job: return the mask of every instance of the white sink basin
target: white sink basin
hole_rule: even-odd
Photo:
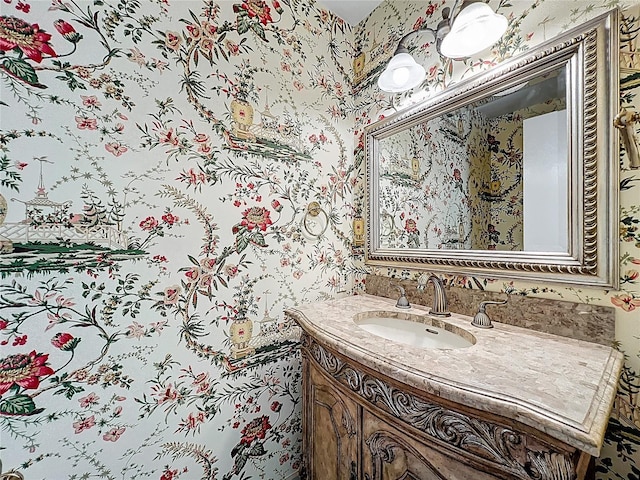
[[[389,340],[422,348],[433,349],[449,349],[464,348],[472,346],[476,340],[474,336],[465,330],[441,320],[426,316],[395,312],[366,312],[354,316],[354,323],[366,331]]]

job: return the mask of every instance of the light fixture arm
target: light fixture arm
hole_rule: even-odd
[[[401,38],[395,51],[394,56],[400,53],[409,53],[404,41],[416,34],[421,34],[427,32],[431,33],[433,35],[436,45],[436,49],[440,55],[440,46],[442,39],[449,33],[451,23],[450,12],[453,10],[446,6],[442,11],[442,20],[440,21],[435,29],[429,27],[425,27],[415,30],[410,31]],[[457,0],[452,8],[455,9],[458,2]]]

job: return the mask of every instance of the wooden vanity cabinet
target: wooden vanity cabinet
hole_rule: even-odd
[[[312,337],[302,334],[303,388],[303,466],[300,480],[493,480],[500,479],[577,480],[592,478],[587,472],[590,456],[529,427],[492,415],[440,400],[436,397],[405,388],[397,380],[386,378],[316,342]]]

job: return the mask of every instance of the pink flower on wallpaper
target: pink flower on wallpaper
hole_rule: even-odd
[[[173,225],[179,221],[179,217],[176,216],[169,212],[168,212],[161,216],[163,221],[169,225]]]
[[[174,51],[179,51],[182,40],[180,34],[176,32],[168,31],[165,34],[165,45],[170,49]]]
[[[116,442],[125,431],[127,427],[122,427],[118,428],[113,428],[103,435],[103,440],[107,441]]]
[[[231,278],[234,278],[238,273],[238,267],[235,265],[231,264],[227,264],[225,267],[225,274]]]
[[[203,133],[198,133],[200,134],[195,135],[194,140],[197,143],[204,143],[208,142],[210,137],[207,135]]]
[[[132,324],[127,327],[128,329],[126,335],[130,338],[134,338],[139,339],[143,336],[145,336],[145,329],[143,325],[139,323],[134,321]]]
[[[167,325],[168,321],[166,320],[160,320],[162,321],[155,322],[151,322],[150,325],[152,329],[160,335],[166,325]]]
[[[84,106],[98,108],[102,106],[101,102],[99,102],[99,101],[95,95],[86,96],[82,95],[81,96],[82,102]]]
[[[414,233],[418,231],[416,221],[412,219],[407,219],[405,223],[405,231],[408,233]]]
[[[217,258],[212,258],[208,257],[200,260],[200,266],[204,269],[208,271],[212,271],[215,266],[217,262]]]
[[[158,222],[154,217],[150,216],[145,219],[145,220],[141,221],[139,225],[142,230],[146,231],[150,231],[157,227],[158,226]]]
[[[121,156],[122,154],[127,152],[128,148],[119,143],[115,142],[105,143],[105,149],[112,154],[117,157]]]
[[[55,300],[58,307],[64,307],[69,308],[74,306],[75,302],[72,300],[61,295],[58,295]]]
[[[622,308],[624,311],[629,312],[634,310],[640,306],[640,298],[636,298],[633,296],[626,294],[621,294],[611,297],[611,303],[617,307]]]
[[[174,128],[169,128],[168,130],[164,132],[159,134],[158,139],[160,143],[173,145],[175,146],[179,144],[179,140],[177,136],[174,132]]]
[[[268,226],[272,224],[272,220],[270,218],[270,211],[263,207],[253,207],[243,212],[243,218],[240,225],[245,226],[250,232],[256,227],[262,231],[266,231]]]
[[[190,185],[197,185],[201,183],[205,183],[207,180],[207,175],[203,172],[197,172],[190,168],[187,172],[182,172],[179,177],[176,178],[176,180],[185,181]]]
[[[93,392],[92,392],[87,395],[88,396],[82,397],[78,400],[82,408],[85,408],[89,406],[97,404],[99,400],[99,396],[98,396]]]
[[[87,129],[88,130],[96,130],[97,128],[97,120],[92,118],[90,118],[83,116],[81,117],[77,116],[76,115],[75,120],[77,124],[77,128],[81,130]]]
[[[64,39],[74,44],[79,42],[83,37],[75,29],[72,25],[65,21],[61,19],[54,21],[54,26],[58,32],[62,35]]]
[[[74,431],[75,434],[78,434],[95,426],[95,416],[93,415],[89,417],[73,423]]]
[[[160,73],[161,74],[169,65],[168,63],[159,59],[153,58],[152,59],[152,66],[156,68]]]
[[[198,145],[198,152],[206,155],[207,154],[211,153],[213,150],[210,144],[206,143],[205,143]]]
[[[193,267],[191,268],[185,272],[185,276],[186,276],[189,282],[193,282],[197,281],[200,275],[200,269],[197,267]]]
[[[239,45],[236,43],[232,41],[228,40],[226,40],[225,45],[229,52],[232,56],[236,56],[239,55]]]
[[[174,384],[170,383],[169,385],[163,388],[159,386],[155,386],[151,389],[154,391],[154,394],[157,398],[157,403],[160,404],[176,400],[180,396]]]
[[[621,279],[622,284],[623,283],[635,283],[635,279],[636,281],[640,275],[639,271],[632,269],[628,269],[630,270],[625,271]]]
[[[283,207],[278,200],[275,199],[271,201],[271,207],[278,213],[282,211]]]
[[[177,477],[178,473],[178,470],[171,470],[167,468],[160,477],[160,480],[173,480]]]
[[[185,25],[190,37],[195,40],[199,39],[202,35],[202,30],[200,26],[196,24]]]
[[[43,53],[55,58],[57,55],[49,43],[51,35],[40,29],[39,24],[30,24],[16,17],[4,15],[0,17],[0,51],[4,52],[18,49],[29,58],[34,61],[40,63],[43,58]]]
[[[245,425],[241,432],[242,436],[240,443],[247,445],[251,444],[254,440],[259,439],[264,439],[268,430],[272,428],[268,416],[265,415],[260,417],[253,420]]]
[[[126,55],[130,61],[135,63],[140,66],[145,66],[146,64],[146,59],[144,55],[137,47],[134,47],[129,49],[130,53]]]
[[[15,8],[20,11],[22,11],[25,13],[29,13],[31,8],[30,4],[26,3],[21,2],[23,1],[18,1],[18,2]],[[5,3],[7,3],[6,0],[5,1]]]
[[[4,394],[11,388],[17,386],[27,389],[37,389],[40,384],[40,378],[43,376],[48,376],[56,373],[47,364],[48,354],[41,354],[33,351],[29,354],[22,354],[10,355],[0,360],[0,395]]]
[[[163,301],[165,305],[170,305],[170,304],[174,305],[178,302],[181,291],[181,287],[178,285],[174,285],[164,289],[164,299]]]
[[[70,333],[64,332],[58,332],[51,340],[51,344],[55,347],[63,351],[73,351],[80,341],[82,339],[73,337]]]
[[[182,425],[184,429],[191,430],[196,429],[200,424],[204,423],[206,417],[204,412],[198,412],[197,414],[189,413],[186,420]]]
[[[270,7],[266,3],[264,0],[244,0],[240,7],[247,12],[250,18],[257,17],[260,22],[265,25],[270,22],[273,22],[270,11]]]

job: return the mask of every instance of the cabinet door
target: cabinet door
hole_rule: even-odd
[[[452,458],[416,439],[409,433],[404,432],[382,420],[366,410],[363,411],[363,471],[365,480],[494,480],[498,477],[477,471],[463,463],[458,459]]]
[[[355,403],[336,387],[330,385],[328,381],[312,364],[308,364],[309,376],[305,388],[306,401],[305,412],[306,420],[305,433],[308,476],[309,480],[354,480],[358,479],[357,466],[357,416],[358,408]]]

